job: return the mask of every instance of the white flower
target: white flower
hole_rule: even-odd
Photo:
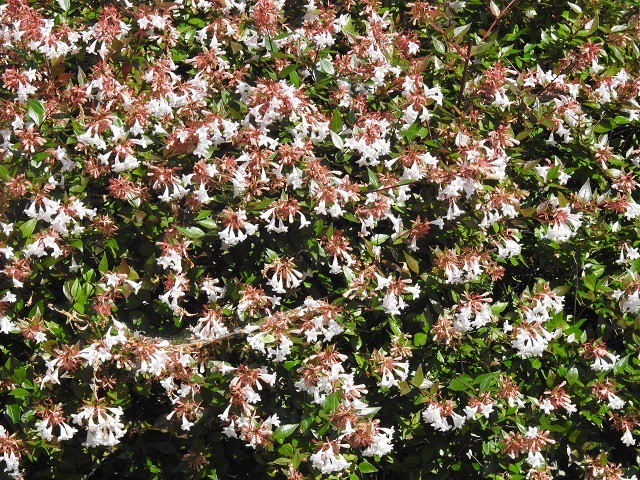
[[[258,228],[257,226],[246,221],[247,219],[245,210],[240,210],[234,214],[237,220],[237,226],[230,224],[226,226],[226,228],[220,231],[219,235],[223,243],[223,247],[226,248],[236,245],[248,238],[248,236],[253,235],[257,232]]]
[[[543,354],[547,347],[549,341],[554,335],[543,328],[539,327],[534,330],[527,328],[517,328],[514,340],[512,340],[511,345],[519,350],[518,355],[523,358],[539,357]]]
[[[72,438],[78,430],[76,428],[72,427],[66,423],[65,424],[64,422],[59,424],[60,428],[60,433],[58,437],[58,441],[68,440]]]
[[[399,381],[403,381],[407,378],[409,371],[409,366],[408,362],[399,362],[395,361],[392,369],[386,369],[383,371],[381,380],[378,383],[379,386],[383,388],[389,388],[393,386],[398,386]]]
[[[394,428],[378,428],[379,431],[377,435],[373,436],[373,443],[366,448],[362,453],[365,456],[381,456],[386,455],[393,450],[392,438],[394,432]]]
[[[313,467],[319,470],[324,474],[332,474],[330,473],[341,471],[349,467],[349,464],[341,454],[336,454],[331,443],[325,443],[322,448],[322,449],[310,456]]]
[[[16,324],[9,318],[7,316],[1,315],[0,318],[0,333],[4,333],[7,334],[15,332],[19,331],[18,330],[18,328]]]
[[[423,419],[428,423],[432,425],[435,430],[440,431],[446,431],[452,428],[447,422],[446,417],[442,417],[442,413],[441,409],[438,405],[431,403],[427,408],[422,414]]]
[[[123,415],[123,411],[121,407],[86,406],[77,414],[72,414],[73,422],[79,425],[85,425],[87,429],[87,440],[82,444],[87,447],[106,446],[114,446],[118,444],[120,438],[127,432],[119,418]]]
[[[216,302],[223,297],[226,293],[226,287],[222,286],[215,286],[219,283],[219,279],[207,279],[201,283],[201,290],[207,294],[209,302]]]
[[[465,417],[467,416],[460,415],[454,412],[451,415],[454,424],[453,429],[458,429],[462,427],[465,423],[467,418]]]
[[[98,343],[94,343],[79,352],[76,356],[84,360],[86,365],[94,368],[98,366],[107,360],[108,360],[113,356],[110,352],[105,346]]]
[[[45,362],[47,369],[47,373],[42,379],[40,383],[40,387],[41,389],[49,382],[53,383],[60,384],[59,377],[59,370],[58,365],[59,361],[58,359],[55,359]]]
[[[620,359],[620,357],[609,352],[605,352],[604,356],[595,356],[592,364],[591,365],[591,369],[597,372],[603,372],[608,371],[614,368]]]
[[[458,0],[454,0],[449,3],[450,8],[456,13],[457,13],[462,10],[466,7],[466,1]]]
[[[516,240],[512,239],[505,239],[503,244],[498,246],[498,257],[504,259],[519,255],[522,247]]]
[[[487,404],[483,404],[481,407],[481,413],[485,418],[489,418],[490,414],[494,411],[493,410],[494,405],[491,403]]]
[[[1,459],[4,460],[6,467],[4,471],[11,477],[17,480],[24,479],[20,472],[19,465],[19,458],[20,453],[15,451],[10,447],[3,450],[3,453]],[[9,434],[5,428],[0,425],[0,441],[8,438]]]
[[[181,256],[174,250],[168,250],[165,255],[161,256],[156,259],[157,264],[165,269],[170,269],[177,273],[182,273]]]
[[[464,411],[467,418],[470,419],[474,417],[478,411],[478,407],[475,407],[467,406],[462,410]]]
[[[631,446],[636,444],[636,442],[632,435],[632,434],[629,428],[626,428],[621,440],[626,446]]]
[[[54,425],[51,424],[49,420],[45,418],[35,423],[36,429],[42,438],[47,441],[52,441],[53,437],[53,431]],[[60,433],[57,438],[58,441],[68,440],[72,438],[78,430],[64,422],[58,424],[60,428]]]
[[[537,468],[542,466],[545,464],[545,460],[541,453],[542,452],[534,452],[530,450],[528,453],[526,461],[533,468]]]
[[[503,86],[502,88],[494,92],[494,100],[492,105],[497,106],[500,110],[504,110],[513,103],[508,97]]]
[[[190,422],[187,417],[187,415],[183,415],[182,418],[181,429],[184,431],[189,431],[191,428],[195,423],[196,422]]]
[[[37,421],[35,425],[38,432],[43,439],[49,442],[52,440],[52,435],[53,427],[46,418],[42,420]]]
[[[547,415],[548,414],[552,411],[556,409],[555,408],[549,399],[544,399],[539,405],[540,409],[544,411]]]
[[[198,320],[198,324],[190,328],[197,337],[203,340],[213,340],[227,335],[229,332],[228,328],[224,325],[222,316],[217,310],[209,310]]]
[[[582,212],[579,212],[574,214],[570,213],[569,207],[562,207],[557,209],[556,216],[547,230],[547,232],[544,237],[555,242],[564,242],[576,234],[577,229],[581,227],[582,221],[581,222]]]
[[[612,393],[608,393],[608,399],[609,407],[614,410],[618,410],[624,407],[625,403],[625,401],[620,398],[616,395]]]
[[[148,357],[141,360],[140,368],[136,371],[143,374],[148,373],[152,374],[156,376],[160,376],[163,372],[166,366],[170,359],[164,349],[157,349],[157,350],[148,356]],[[162,342],[164,346],[168,345],[168,342]]]

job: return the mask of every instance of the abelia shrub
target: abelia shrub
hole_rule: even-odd
[[[351,478],[633,479],[638,474],[640,306],[639,174],[640,11],[635,3],[618,0],[530,1],[465,0],[393,1],[178,0],[174,2],[0,0],[0,398],[0,457],[4,478],[228,478]]]

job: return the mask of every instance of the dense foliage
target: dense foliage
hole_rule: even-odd
[[[625,0],[557,1],[389,1],[179,0],[175,2],[0,0],[0,457],[6,477],[35,479],[142,478],[312,479],[549,478],[625,479],[637,476],[640,388],[640,205],[636,203],[639,171],[640,6]]]

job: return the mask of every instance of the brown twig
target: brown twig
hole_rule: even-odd
[[[69,320],[73,327],[79,330],[83,331],[87,329],[89,325],[89,318],[81,318],[79,313],[75,311],[71,312],[58,308],[51,304],[49,304],[48,307],[53,310],[57,312],[66,316]],[[80,325],[85,324],[82,326]]]
[[[242,335],[246,333],[243,328],[236,328],[236,329],[224,335],[211,339],[186,339],[186,341],[182,341],[164,337],[153,337],[143,336],[154,341],[169,341],[171,344],[169,350],[175,350],[183,348],[189,348],[200,349],[209,345],[227,340]],[[66,316],[70,321],[74,327],[80,330],[85,330],[89,326],[90,318],[75,311],[71,312],[56,307],[50,304],[48,307],[57,312]],[[85,325],[82,327],[77,324],[82,321]]]
[[[467,54],[465,60],[465,64],[461,86],[457,100],[457,104],[459,107],[463,99],[467,76],[468,74],[468,67],[473,57],[480,47],[492,32],[500,19],[504,17],[509,10],[517,0],[511,0],[504,9],[502,9],[478,43],[472,49],[469,44],[467,47]]]

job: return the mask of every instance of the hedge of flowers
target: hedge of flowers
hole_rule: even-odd
[[[183,0],[173,1],[1,0],[0,7],[0,459],[5,478],[393,479],[477,478],[542,480],[551,478],[630,479],[639,475],[637,437],[640,433],[640,205],[636,203],[640,169],[640,7],[624,0],[480,0],[388,1]]]

